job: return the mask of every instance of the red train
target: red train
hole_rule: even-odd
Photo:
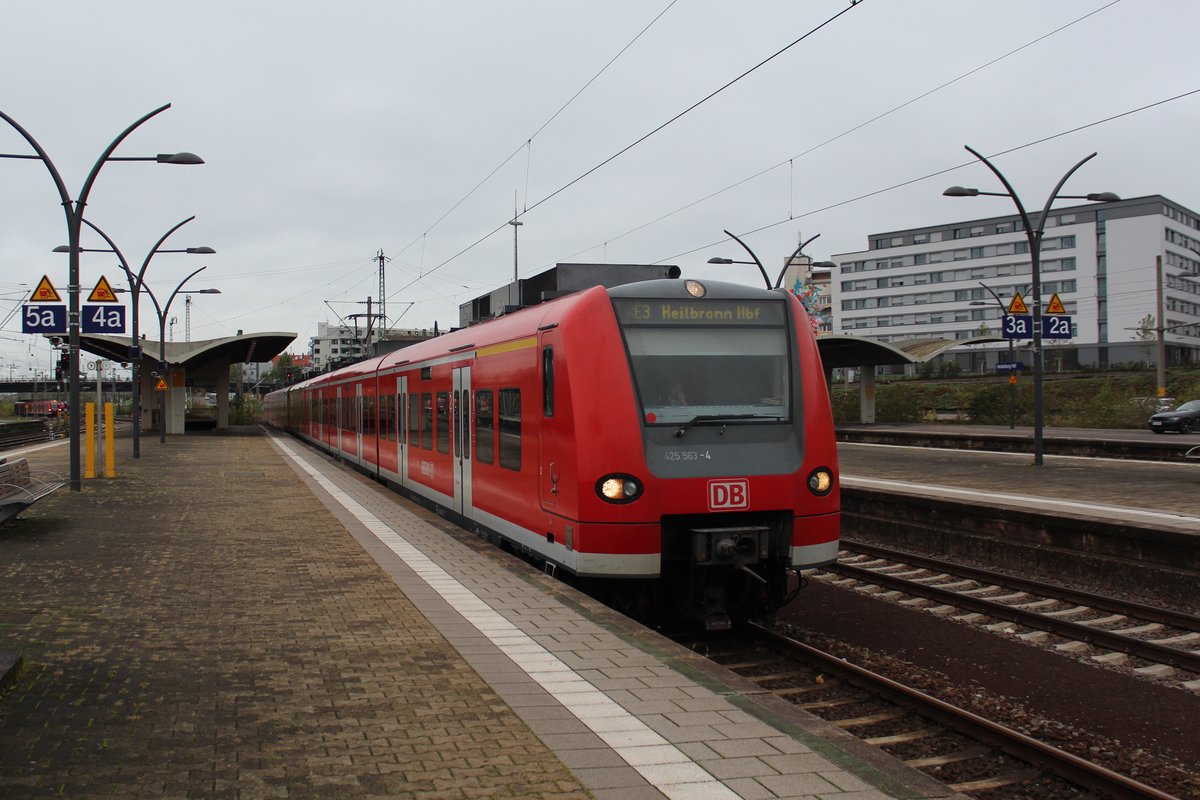
[[[14,402],[14,413],[20,417],[57,417],[66,413],[67,404],[59,400],[21,400]]]
[[[729,614],[753,616],[769,612],[790,600],[799,584],[794,571],[834,561],[839,547],[840,511],[836,445],[825,375],[806,312],[793,294],[726,283],[665,279],[585,290],[467,328],[272,393],[265,399],[266,419],[415,498],[435,504],[475,531],[579,577],[603,580],[616,598],[718,628],[729,626]]]

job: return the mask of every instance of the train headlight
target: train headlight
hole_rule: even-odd
[[[701,298],[705,296],[707,291],[705,285],[699,281],[690,279],[685,281],[685,289],[692,297]]]
[[[834,483],[833,475],[830,469],[825,467],[818,467],[809,474],[808,481],[808,487],[813,494],[820,496],[826,495],[832,490]]]
[[[630,475],[624,474],[612,474],[601,478],[596,485],[596,492],[604,500],[611,503],[629,503],[639,498],[643,491],[643,486],[640,480]]]

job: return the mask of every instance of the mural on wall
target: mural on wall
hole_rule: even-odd
[[[790,291],[798,297],[808,313],[811,326],[814,332],[819,333],[822,325],[829,326],[831,322],[831,314],[821,301],[825,288],[811,282],[811,272],[803,283],[797,276]]]

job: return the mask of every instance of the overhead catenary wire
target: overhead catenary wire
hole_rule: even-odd
[[[859,131],[997,64],[1118,4],[1122,0],[1112,0],[1106,4],[979,65],[921,93],[881,113],[875,115],[784,160],[771,165],[684,205],[674,210],[605,240],[604,245],[617,241],[672,217],[772,172],[786,165],[791,169],[795,161],[805,157],[853,133]],[[555,261],[567,261],[601,245],[592,245]],[[789,219],[795,219],[794,208],[789,204]],[[795,180],[789,179],[789,191]]]
[[[878,189],[820,207],[795,216],[762,225],[742,232],[747,235],[769,230],[790,222],[873,197],[977,164],[977,160],[970,160]],[[1200,93],[1200,87],[1078,126],[993,153],[988,158],[997,158],[1057,139],[1065,136],[1192,96]],[[657,260],[651,263],[660,263],[714,247],[727,239],[720,239]]]
[[[532,141],[572,104],[576,99],[602,75],[665,14],[679,1],[672,0],[623,47],[594,75],[566,101],[519,146],[499,164],[411,242],[397,253],[401,255],[419,241],[423,243],[428,234],[442,222],[494,176],[524,149],[527,151],[526,186],[528,186],[529,162],[531,155]]]
[[[860,0],[826,19],[796,39],[754,65],[640,137],[528,207],[524,212],[515,216],[514,220],[539,207],[644,142],[728,89],[756,71],[861,5]],[[438,270],[457,259],[508,226],[511,221],[507,220],[490,230],[431,269],[428,274]],[[411,287],[416,280],[396,290],[392,297]]]

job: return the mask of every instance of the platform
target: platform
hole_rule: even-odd
[[[0,529],[0,649],[24,657],[0,701],[0,796],[255,797],[621,798],[822,798],[829,800],[955,797],[951,791],[833,727],[791,707],[332,461],[283,436],[199,436],[142,442],[142,459],[131,460],[128,442],[118,442],[118,478],[85,482],[84,492],[58,492]],[[67,452],[64,444],[24,452],[34,466],[65,472]]]

